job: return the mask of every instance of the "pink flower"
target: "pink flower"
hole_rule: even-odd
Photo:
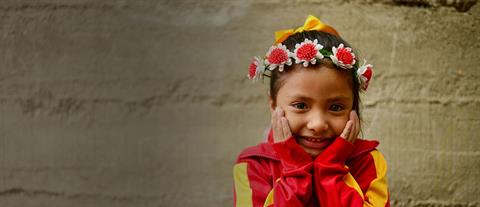
[[[269,70],[274,70],[277,66],[279,67],[279,71],[282,72],[285,64],[291,66],[292,62],[290,58],[292,56],[290,52],[287,49],[285,45],[279,44],[277,45],[271,46],[266,55],[266,57],[265,64],[268,65]]]
[[[343,47],[345,46],[342,44],[341,44],[337,47],[339,48],[333,47],[332,48],[333,55],[330,55],[331,60],[338,66],[344,69],[348,69],[352,68],[355,63],[355,56],[351,48],[347,47]]]
[[[318,44],[318,40],[316,39],[312,42],[311,40],[305,39],[304,42],[295,45],[294,55],[295,63],[303,63],[303,67],[308,67],[309,63],[314,64],[316,64],[317,58],[321,59],[325,57],[320,53],[320,51],[323,47],[322,45]]]
[[[367,90],[368,86],[373,74],[373,66],[370,64],[366,64],[366,62],[364,59],[364,64],[357,70],[357,74],[359,78],[360,82],[361,89],[365,91]]]
[[[265,67],[263,64],[263,62],[260,57],[254,57],[249,67],[249,71],[248,78],[251,80],[255,81],[259,79],[262,75],[264,73]]]

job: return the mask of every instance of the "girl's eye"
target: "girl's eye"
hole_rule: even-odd
[[[339,104],[332,104],[329,109],[329,110],[337,112],[340,111],[341,111],[345,108],[341,105]]]
[[[307,105],[304,103],[296,103],[292,104],[294,108],[303,110],[306,109],[307,109]]]

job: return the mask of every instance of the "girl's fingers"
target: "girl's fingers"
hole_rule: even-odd
[[[358,116],[355,111],[351,111],[350,114],[350,120],[348,121],[352,121],[352,127],[350,131],[350,135],[348,139],[346,140],[352,143],[357,139],[360,129],[360,123],[358,117]]]
[[[288,122],[285,117],[285,113],[280,107],[279,112],[279,117],[278,117],[279,119],[282,132],[283,138],[282,136],[282,140],[287,139],[289,137],[288,134],[289,128],[285,128],[285,123],[288,127]]]
[[[285,138],[284,132],[283,131],[282,122],[281,118],[283,117],[282,114],[283,113],[281,109],[278,107],[274,110],[272,118],[273,125],[272,127],[273,129],[273,133],[274,141],[277,142],[283,141]]]
[[[278,131],[278,126],[277,122],[278,124],[277,117],[277,107],[274,111],[273,109],[272,116],[272,128],[274,141],[276,142],[278,138],[277,138],[279,134]]]
[[[285,116],[285,112],[280,108],[278,106],[272,113],[272,123],[273,137],[275,142],[280,142],[292,136],[288,122],[288,121]]]
[[[351,128],[351,129],[348,136],[347,141],[352,142],[353,138],[354,140],[355,128],[355,124],[353,120],[350,121],[352,121]]]
[[[288,121],[285,117],[281,117],[282,126],[284,138],[285,139],[289,138],[292,135],[290,129],[288,122]]]
[[[356,110],[355,112],[356,128],[355,139],[358,138],[359,134],[361,130],[361,126],[359,118],[357,112],[356,114]]]
[[[278,136],[279,140],[277,141],[283,141],[285,139],[283,130],[282,123],[283,112],[281,108],[278,108],[277,116],[277,120],[278,132],[279,133]]]
[[[340,136],[345,139],[348,139],[348,137],[350,134],[351,129],[352,125],[352,121],[350,120],[348,121],[347,121],[346,125],[343,131]]]
[[[355,138],[357,126],[357,122],[355,117],[355,113],[356,112],[352,111],[350,113],[350,119],[352,122],[352,127],[350,132],[348,141],[353,142]]]

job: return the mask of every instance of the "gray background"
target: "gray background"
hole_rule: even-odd
[[[375,74],[367,94],[363,95],[364,137],[381,140],[380,148],[389,163],[389,181],[393,206],[479,206],[480,146],[478,139],[480,128],[480,58],[480,6],[473,1],[325,0],[262,0],[156,1],[152,0],[84,1],[70,0],[4,1],[0,6],[0,206],[232,206],[232,167],[237,154],[245,147],[259,143],[269,122],[267,102],[267,84],[251,84],[246,78],[248,64],[254,55],[263,55],[273,41],[273,31],[301,25],[309,13],[332,25],[375,66]]]

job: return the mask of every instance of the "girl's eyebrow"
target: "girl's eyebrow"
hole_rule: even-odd
[[[305,95],[301,94],[292,94],[291,96],[290,94],[290,98],[296,99],[307,100],[307,101],[309,100],[313,100],[313,99]]]
[[[338,101],[349,100],[350,98],[350,97],[343,95],[338,95],[340,96],[335,96],[331,98],[329,98],[326,100],[333,101]]]
[[[326,100],[330,102],[339,101],[349,100],[351,98],[345,95],[336,95],[331,97],[326,99]],[[310,97],[309,96],[301,94],[293,94],[289,96],[291,97],[289,98],[295,99],[299,99],[309,101],[314,99]]]

